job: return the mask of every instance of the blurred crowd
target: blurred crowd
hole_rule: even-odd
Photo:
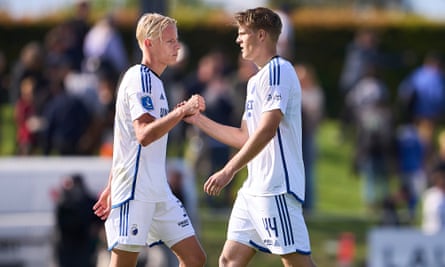
[[[354,152],[352,160],[352,168],[363,181],[363,200],[366,207],[372,214],[379,213],[381,225],[412,225],[416,223],[416,219],[420,217],[423,225],[428,225],[432,218],[443,227],[445,223],[445,189],[442,183],[444,158],[443,151],[443,129],[445,106],[445,83],[443,69],[443,58],[439,51],[429,51],[423,56],[423,61],[402,79],[396,88],[389,88],[384,78],[385,72],[399,67],[404,63],[402,58],[395,59],[380,48],[378,33],[369,29],[364,29],[357,32],[355,38],[346,48],[344,65],[339,82],[339,88],[344,101],[342,116],[342,137],[354,140]],[[435,198],[434,210],[421,198],[428,198],[429,188],[436,188],[440,195]],[[423,214],[418,214],[420,209]],[[418,206],[423,203],[423,207]]]
[[[381,215],[381,223],[396,225],[414,223],[423,196],[436,187],[436,198],[435,212],[441,219],[438,224],[445,225],[445,189],[441,177],[445,176],[445,134],[442,130],[445,104],[443,60],[439,52],[433,50],[425,55],[423,63],[406,75],[397,88],[388,88],[382,74],[404,63],[387,56],[379,47],[379,37],[373,30],[359,30],[345,50],[345,59],[338,86],[343,105],[340,128],[342,140],[353,140],[355,150],[350,167],[363,182],[363,201],[368,209]],[[16,155],[92,155],[111,156],[112,150],[115,92],[120,77],[131,61],[112,14],[89,25],[90,6],[88,1],[77,1],[75,16],[51,29],[44,37],[42,42],[32,41],[24,46],[10,73],[6,73],[5,57],[0,53],[0,96],[14,106],[14,117],[16,125]],[[246,82],[257,70],[253,64],[240,58],[235,63],[218,47],[201,57],[195,69],[190,71],[188,45],[182,42],[177,64],[166,69],[162,77],[171,107],[194,94],[201,94],[206,100],[206,115],[222,124],[239,125],[243,113]],[[317,76],[317,71],[312,64],[298,61],[298,52],[295,48],[294,30],[285,9],[277,11],[284,22],[278,52],[294,63],[302,88],[303,153],[306,175],[306,211],[309,215],[316,207],[317,178],[314,171],[317,158],[317,133],[324,116],[324,89]],[[194,176],[205,178],[223,166],[233,152],[230,148],[182,122],[169,133],[169,152],[171,156],[186,159],[192,168]],[[230,207],[234,193],[229,186],[219,198],[206,199],[207,205],[216,209]],[[425,218],[432,218],[430,210],[425,212]]]
[[[90,155],[106,149],[112,138],[115,90],[119,75],[128,65],[127,53],[124,47],[119,33],[115,28],[113,16],[109,15],[91,26],[89,25],[90,5],[89,1],[78,1],[76,7],[76,15],[68,20],[55,26],[47,32],[42,41],[31,41],[22,48],[19,57],[15,62],[11,62],[11,71],[7,78],[2,74],[2,82],[9,81],[4,85],[2,97],[8,98],[10,104],[14,106],[14,120],[16,124],[16,155],[23,155]]]

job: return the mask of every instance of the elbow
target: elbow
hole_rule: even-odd
[[[241,136],[235,141],[238,141],[234,143],[233,146],[233,147],[237,149],[241,149],[247,141],[249,137],[248,134],[244,134]]]
[[[145,147],[152,143],[154,139],[148,134],[141,133],[137,133],[136,136],[137,142],[143,146],[144,147]]]
[[[142,140],[138,142],[144,147],[148,146],[150,143],[150,142]]]
[[[263,131],[261,135],[263,136],[264,140],[269,141],[273,139],[277,133],[277,131],[275,130],[271,130],[267,129],[269,130]]]

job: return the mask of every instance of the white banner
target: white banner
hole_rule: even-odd
[[[368,242],[368,267],[445,267],[445,231],[434,235],[426,235],[417,229],[411,228],[379,228],[370,231]]]

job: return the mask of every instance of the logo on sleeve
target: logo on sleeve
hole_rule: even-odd
[[[154,108],[152,98],[151,100],[150,96],[142,96],[141,101],[143,107],[147,110],[153,110]]]
[[[267,98],[266,99],[267,102],[272,100],[275,101],[281,101],[282,97],[280,93],[277,92],[275,93],[272,95],[273,94],[268,94]]]

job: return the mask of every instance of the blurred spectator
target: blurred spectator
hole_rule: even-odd
[[[55,250],[59,267],[96,267],[97,255],[97,245],[100,227],[102,223],[98,217],[92,212],[92,207],[95,202],[95,198],[89,193],[82,176],[77,173],[63,179],[62,187],[56,205],[56,222],[57,238]]]
[[[37,147],[37,137],[36,133],[41,127],[36,111],[34,100],[34,92],[36,85],[36,83],[34,79],[30,77],[23,79],[21,83],[20,89],[20,96],[16,103],[14,107],[14,117],[16,125],[16,139],[17,149],[16,153],[19,155],[26,155],[35,154]]]
[[[373,30],[367,29],[359,29],[355,34],[352,42],[347,44],[343,64],[340,75],[339,82],[340,95],[343,101],[346,101],[346,96],[361,78],[362,79],[369,66],[376,66],[380,59],[379,42],[377,35]],[[349,134],[351,131],[353,126],[351,124],[353,119],[352,115],[345,105],[343,107],[340,114],[341,126],[341,138],[346,139],[350,137]]]
[[[102,156],[112,157],[112,152],[114,129],[115,101],[116,103],[116,90],[118,82],[116,76],[112,76],[107,72],[99,74],[99,80],[98,93],[100,105],[102,106],[102,110],[98,117],[94,119],[97,121],[93,124],[99,129],[97,131],[99,136],[98,140],[99,148],[99,154]]]
[[[324,108],[324,96],[323,91],[318,82],[315,71],[311,66],[304,64],[296,64],[295,69],[299,78],[302,91],[302,143],[303,159],[305,168],[306,182],[306,188],[305,201],[303,206],[306,212],[311,212],[314,210],[316,201],[316,182],[314,172],[314,166],[316,159],[317,150],[316,143],[316,138],[319,125],[323,117]]]
[[[412,124],[404,124],[399,126],[397,130],[396,141],[398,165],[400,178],[400,185],[405,191],[410,220],[414,219],[417,205],[425,188],[427,183],[426,179],[425,164],[425,146],[421,139],[417,128]]]
[[[66,75],[63,80],[63,84],[65,88],[68,93],[79,98],[87,107],[90,113],[94,115],[99,115],[102,111],[103,107],[100,102],[98,89],[99,85],[99,73],[79,72],[73,72],[71,69]],[[116,76],[113,71],[113,76]]]
[[[33,79],[35,81],[34,100],[35,107],[37,112],[40,112],[43,106],[48,93],[47,87],[47,83],[44,72],[44,50],[40,43],[33,41],[26,44],[21,50],[19,59],[13,64],[10,80],[10,85],[9,92],[10,102],[13,106],[20,97],[21,86],[22,80],[28,77]]]
[[[393,115],[388,100],[388,90],[386,86],[377,75],[376,70],[373,66],[369,66],[366,75],[361,79],[357,83],[348,93],[346,97],[346,106],[349,113],[354,115],[352,118],[356,135],[355,142],[355,149],[354,168],[364,180],[364,200],[368,208],[377,208],[381,203],[389,194],[389,176],[390,166],[394,153]]]
[[[422,222],[422,229],[425,233],[430,234],[434,234],[445,229],[445,164],[442,162],[435,167],[432,173],[433,184],[430,188],[426,190],[423,196],[423,206],[422,213],[423,211]]]
[[[445,99],[445,80],[442,71],[442,56],[435,52],[429,52],[425,57],[422,65],[416,69],[406,78],[401,83],[398,90],[398,99],[402,104],[402,111],[409,115],[408,119],[417,126],[421,139],[426,146],[426,150],[428,161],[433,153],[433,140],[438,120],[444,115]]]
[[[378,49],[378,38],[375,32],[369,29],[362,29],[356,32],[353,42],[347,45],[345,58],[341,74],[339,87],[343,95],[347,94],[347,93],[365,74],[370,66],[377,66],[381,57],[380,52]]]
[[[87,131],[90,125],[91,119],[91,115],[88,111],[88,109],[81,100],[77,97],[67,93],[61,81],[59,79],[53,82],[52,87],[53,96],[49,101],[43,113],[43,117],[46,127],[43,132],[42,140],[43,144],[43,154],[48,155],[55,153],[61,155],[79,155],[84,154],[84,149],[82,146],[81,139]],[[65,72],[64,68],[61,64],[59,67],[61,72]],[[59,73],[55,76],[63,75]]]
[[[116,26],[116,22],[113,14],[110,14],[97,22],[86,35],[83,46],[85,58],[84,67],[87,72],[94,72],[99,68],[108,70],[112,72],[117,76],[127,68],[129,63],[127,54],[120,34]]]
[[[62,24],[61,28],[63,28],[65,32],[64,36],[65,38],[65,48],[63,52],[69,61],[73,70],[77,71],[81,71],[81,66],[84,59],[83,46],[85,37],[90,27],[88,20],[90,15],[91,7],[90,0],[75,0],[75,12],[74,16]]]

